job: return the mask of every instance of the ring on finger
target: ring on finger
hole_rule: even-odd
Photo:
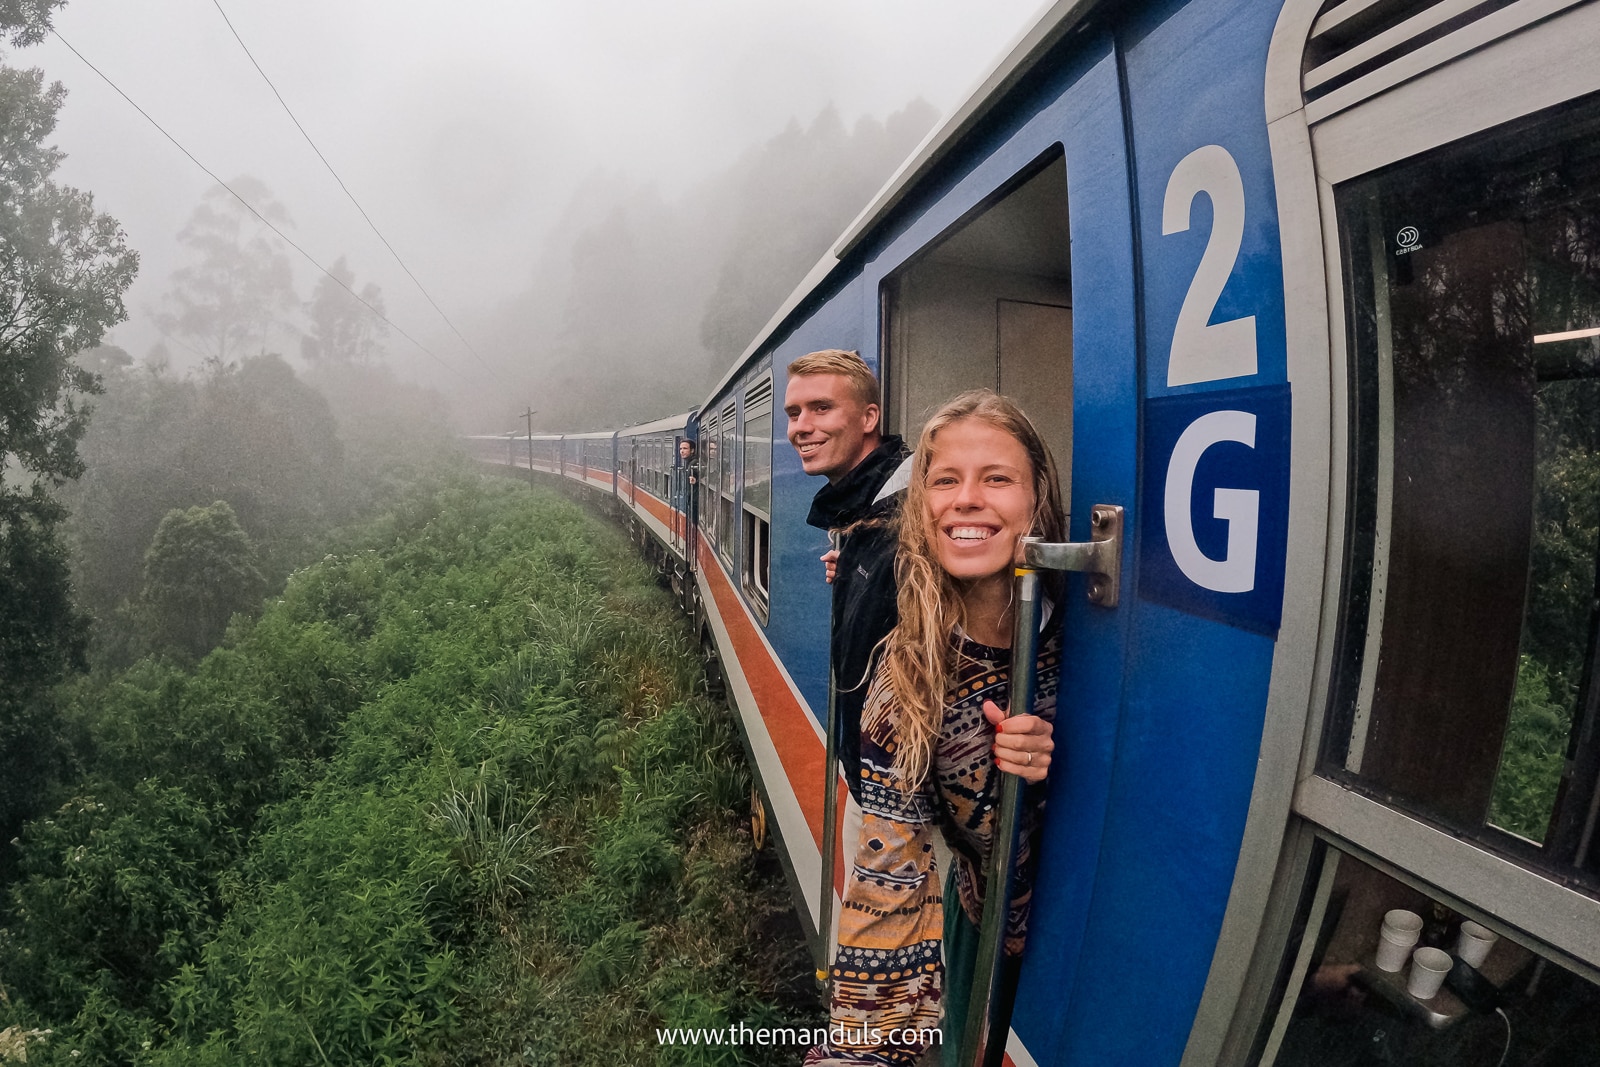
[[[1026,752],[1027,759],[1026,760],[1026,765],[1032,766],[1033,758],[1034,753],[1031,750]]]

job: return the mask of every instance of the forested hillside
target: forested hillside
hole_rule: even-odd
[[[294,576],[254,624],[240,617],[222,646],[191,668],[147,659],[123,674],[78,680],[64,702],[81,774],[20,837],[21,879],[10,889],[0,938],[0,1030],[45,1032],[26,1044],[29,1064],[640,1064],[656,1062],[788,1062],[797,1049],[692,1050],[658,1048],[654,1025],[818,1024],[807,965],[780,877],[755,866],[740,815],[750,786],[725,707],[708,704],[690,631],[621,535],[554,495],[466,477],[412,488],[391,511]]]

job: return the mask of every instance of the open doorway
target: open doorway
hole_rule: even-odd
[[[1016,399],[1033,420],[1054,454],[1066,494],[1072,453],[1072,321],[1066,172],[1059,150],[1037,163],[931,244],[929,248],[883,281],[885,394],[888,427],[913,443],[927,416],[959,392],[982,385]]]

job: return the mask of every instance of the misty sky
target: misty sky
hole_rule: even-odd
[[[942,112],[958,104],[1039,11],[1041,0],[714,0],[565,2],[489,0],[453,5],[385,0],[220,0],[223,10],[312,137],[411,268],[469,337],[476,313],[524,288],[538,244],[579,183],[601,171],[655,183],[668,198],[778,132],[792,116],[807,124],[831,100],[848,124],[863,115],[885,116],[920,95]],[[292,237],[324,266],[345,253],[359,280],[380,284],[392,319],[453,367],[472,362],[375,238],[307,146],[229,31],[213,0],[72,0],[55,17],[58,32],[221,178],[251,174],[264,181],[293,217]],[[130,317],[110,338],[141,358],[161,336],[151,320],[181,259],[175,238],[211,180],[54,37],[37,47],[9,52],[12,65],[41,67],[70,90],[54,140],[69,155],[58,178],[93,192],[100,207],[118,217],[143,258],[139,278],[127,297]],[[431,362],[397,336],[388,344],[397,370]],[[296,286],[304,299],[317,272],[295,255]],[[179,366],[192,359],[173,344]]]

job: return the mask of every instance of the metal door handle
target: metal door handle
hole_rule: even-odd
[[[1124,521],[1123,507],[1117,505],[1097,504],[1091,508],[1091,541],[1054,543],[1031,537],[1022,539],[1025,566],[1045,570],[1081,572],[1089,575],[1088,601],[1099,606],[1114,607],[1119,602],[1121,561]]]

